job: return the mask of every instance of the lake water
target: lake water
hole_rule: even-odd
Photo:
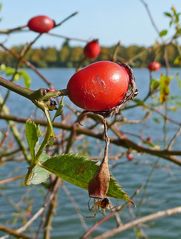
[[[146,189],[141,207],[132,208],[133,214],[141,216],[156,212],[156,211],[174,207],[181,205],[181,177],[180,168],[162,159],[160,159],[157,167],[151,172],[158,158],[148,155],[143,155],[134,153],[134,160],[128,162],[125,158],[121,158],[119,165],[117,162],[111,162],[112,168],[111,172],[117,179],[126,191],[131,195],[141,184],[147,180],[150,174],[149,182]],[[87,218],[91,215],[87,207],[88,197],[87,192],[75,186],[65,183],[63,188],[60,189],[57,208],[53,223],[52,238],[73,239],[78,239],[85,231],[85,225],[89,227],[102,218],[102,214],[97,214],[96,218]],[[45,196],[45,192],[41,186],[37,186],[23,187],[23,179],[13,183],[7,184],[6,187],[0,185],[0,224],[4,224],[16,228],[21,225],[24,209],[28,213],[28,208],[32,209],[33,214],[42,204]],[[181,239],[181,215],[177,215],[165,218],[147,224],[142,227],[145,234],[151,239]],[[141,133],[145,138],[149,136],[153,138],[154,143],[161,143],[163,138],[162,129],[163,125],[154,122],[153,118],[158,117],[154,114],[148,122],[141,125],[124,126],[123,130],[132,133]],[[68,80],[75,70],[72,69],[41,69],[41,71],[58,89],[65,88]],[[22,97],[12,94],[8,103],[12,113],[16,115],[24,116],[31,115],[35,108],[30,102]],[[0,171],[0,180],[12,176],[25,174],[27,166],[23,163],[12,163],[1,164]],[[148,71],[145,69],[134,69],[136,80],[139,90],[139,98],[143,98],[146,94],[148,87]],[[103,150],[103,145],[95,140],[87,139],[90,144],[91,154],[95,155]],[[140,118],[144,112],[141,108],[122,112],[131,120]],[[32,72],[28,71],[33,78],[32,89],[36,89],[42,87],[46,87],[44,83]],[[115,224],[114,218],[108,222],[104,223],[93,235],[97,235],[104,231],[112,228]],[[130,239],[136,238],[133,229],[112,238]],[[180,90],[175,80],[172,80],[171,87],[172,94],[180,96],[181,88]],[[131,218],[129,209],[125,209],[121,216],[124,223]],[[125,148],[111,146],[110,153],[118,153],[125,152]],[[177,112],[170,112],[170,116],[178,121],[180,120],[180,108]],[[175,126],[169,125],[168,132],[168,137],[173,137]],[[28,232],[32,235],[38,224],[37,220]],[[135,203],[138,205],[144,193],[140,193],[135,199]],[[181,75],[181,69],[171,69],[171,75],[175,76],[178,71]],[[181,140],[179,138],[175,144],[174,149],[180,149]],[[113,200],[114,205],[119,205],[123,202],[119,200]],[[5,122],[0,121],[0,128],[5,127]],[[0,93],[4,95],[4,90],[0,86]],[[160,72],[154,74],[154,77],[158,77]],[[135,136],[129,137],[136,141]],[[80,220],[85,221],[83,226]],[[70,198],[74,200],[73,205]],[[5,234],[0,232],[0,236]],[[19,130],[23,130],[22,126]],[[68,197],[67,192],[70,194]]]

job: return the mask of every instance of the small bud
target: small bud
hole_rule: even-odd
[[[152,142],[152,141],[151,137],[147,137],[145,141],[149,144],[153,143]]]
[[[49,88],[48,87],[48,92],[55,92],[57,90],[53,87]]]
[[[50,98],[50,101],[48,107],[50,111],[57,110],[57,105],[56,101],[52,98]]]

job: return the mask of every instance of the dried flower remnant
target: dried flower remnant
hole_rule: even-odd
[[[99,168],[97,173],[95,175],[90,181],[88,187],[89,196],[93,198],[97,198],[102,199],[106,198],[107,193],[109,188],[110,176],[109,166],[108,161],[108,148],[110,140],[107,134],[107,124],[105,118],[103,118],[104,128],[105,139],[106,143],[104,153],[104,157]]]

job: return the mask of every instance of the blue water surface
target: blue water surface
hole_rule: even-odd
[[[112,173],[127,192],[132,195],[135,191],[141,185],[148,180],[147,186],[135,199],[136,208],[127,208],[119,214],[124,224],[138,215],[140,217],[157,211],[175,207],[181,205],[181,178],[180,167],[163,159],[158,160],[158,158],[145,154],[138,154],[133,152],[135,160],[129,161],[124,157],[117,161],[111,161]],[[57,209],[52,224],[52,239],[60,238],[65,239],[76,239],[80,238],[87,228],[93,225],[103,217],[99,212],[96,217],[89,218],[91,214],[88,209],[87,204],[89,199],[86,191],[65,182],[63,188],[60,189],[58,197]],[[27,213],[27,219],[31,217],[31,206],[33,214],[41,207],[46,193],[41,185],[25,187],[22,179],[4,186],[0,184],[0,223],[17,228],[23,221],[21,214]],[[141,228],[149,239],[181,239],[181,215],[176,215],[168,217],[142,225]],[[144,138],[149,137],[153,139],[155,144],[161,144],[164,148],[163,139],[164,136],[162,131],[163,123],[158,115],[153,113],[150,119],[143,124],[121,125],[120,129],[126,132],[134,134],[141,134]],[[30,101],[22,97],[12,93],[7,104],[13,114],[19,116],[24,117],[38,115],[44,117],[35,107]],[[39,69],[58,89],[65,89],[69,79],[74,72],[74,69],[61,69],[54,68],[50,69]],[[27,170],[27,164],[18,162],[1,164],[0,171],[0,180],[9,177],[16,175],[24,175]],[[149,83],[149,74],[147,69],[134,69],[137,84],[139,91],[139,98],[143,99],[147,92]],[[90,145],[91,156],[102,155],[104,144],[99,142],[98,140],[86,139]],[[146,110],[134,108],[127,111],[123,111],[123,115],[130,120],[137,120],[146,113]],[[181,69],[174,68],[170,73],[173,77],[171,84],[171,94],[180,96],[181,91],[175,79],[176,74],[181,73]],[[27,70],[32,78],[32,89],[37,89],[41,87],[46,87],[45,83],[40,80],[32,71]],[[116,226],[114,218],[99,227],[93,235],[97,235]],[[133,228],[132,230],[114,236],[113,238],[129,239],[136,238]],[[110,145],[110,153],[119,153],[127,151],[124,148]],[[174,134],[177,126],[173,125],[168,125],[168,129],[167,136],[169,140]],[[178,112],[172,111],[167,114],[178,122],[180,119],[180,108]],[[28,231],[32,238],[40,220],[36,220]],[[180,150],[180,146],[181,140],[179,139],[175,142],[174,149]],[[119,205],[124,202],[112,199],[113,205]],[[7,126],[4,121],[0,121],[0,128],[2,129]],[[161,72],[155,72],[153,78],[159,78]],[[0,86],[0,94],[4,95],[6,91]],[[130,138],[137,142],[140,140],[130,134]],[[19,128],[23,133],[24,127],[19,125]],[[81,145],[81,138],[76,145]],[[154,117],[158,122],[160,119],[160,123],[155,123]],[[66,103],[73,104],[66,99]],[[141,206],[139,203],[143,196]],[[73,150],[77,151],[77,146]],[[4,235],[1,231],[0,235]],[[164,73],[164,68],[161,73]],[[67,197],[67,190],[69,194]]]

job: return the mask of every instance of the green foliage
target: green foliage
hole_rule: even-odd
[[[142,106],[144,105],[144,101],[139,99],[134,99],[134,101],[137,105]]]
[[[174,26],[175,30],[174,38],[176,39],[177,38],[181,35],[181,31],[180,18],[181,13],[179,11],[178,13],[176,9],[173,5],[170,10],[170,12],[164,12],[164,15],[169,18],[170,22],[169,20],[169,24],[170,28],[172,26]]]
[[[1,64],[0,67],[0,71],[4,72],[6,75],[7,76],[12,76],[13,78],[13,80],[18,81],[21,79],[25,80],[24,81],[24,83],[25,87],[29,88],[31,85],[31,78],[28,73],[24,70],[18,70],[18,71],[15,69],[11,67],[4,65],[6,64]]]
[[[47,180],[49,176],[49,172],[43,168],[38,165],[34,166],[31,172],[31,176],[29,176],[28,181],[27,179],[26,184],[27,186],[33,184],[33,185],[37,185],[47,181]]]
[[[50,64],[57,61],[57,53],[55,48],[51,47],[50,47],[46,49],[45,50],[45,55],[44,53],[45,57],[45,61],[49,63]]]
[[[181,65],[181,56],[177,56],[174,61],[174,65]]]
[[[20,70],[19,73],[21,78],[23,78],[25,87],[30,88],[31,84],[31,78],[28,73],[24,70]]]
[[[181,14],[181,13],[177,13],[176,9],[173,5],[171,8],[172,18],[172,23],[178,23],[179,22],[179,18]]]
[[[31,156],[32,160],[32,163],[35,159],[35,148],[36,144],[38,141],[38,139],[40,135],[40,131],[38,125],[37,125],[30,119],[26,121],[25,131],[26,137],[30,151]]]
[[[161,74],[160,79],[160,102],[163,103],[166,101],[170,92],[170,88],[169,85],[170,87],[170,82],[172,78],[172,77],[165,75]]]
[[[164,12],[164,15],[167,17],[172,18],[172,14],[169,12]]]
[[[154,79],[152,78],[150,83],[150,87],[151,91],[152,92],[158,89],[160,85],[160,81],[158,79]]]
[[[135,227],[134,230],[135,234],[135,238],[138,239],[147,239],[147,237],[144,233],[142,229],[139,227]]]
[[[36,165],[30,166],[29,170],[28,171],[27,175],[25,179],[25,185],[27,186],[32,184],[35,185],[42,183],[46,181],[47,181],[47,180],[49,176],[49,172],[45,169],[41,167],[37,164]],[[44,153],[42,153],[39,159],[39,160],[42,164],[44,162],[49,158],[47,157],[49,156]]]
[[[159,36],[160,34],[160,37],[166,36],[168,32],[169,31],[165,29],[165,30],[160,31]]]
[[[47,161],[42,164],[42,167],[49,171],[49,172],[53,173],[57,176],[70,183],[87,190],[89,181],[91,180],[97,171],[99,166],[94,162],[89,160],[84,156],[80,156],[71,154],[66,154],[58,156],[49,158]],[[129,201],[131,200],[127,194],[116,181],[112,176],[111,178],[108,192],[108,196]]]

